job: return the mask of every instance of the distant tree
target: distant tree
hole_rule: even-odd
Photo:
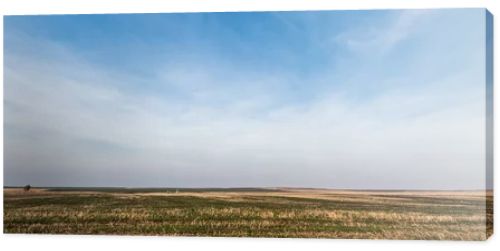
[[[24,186],[24,191],[26,191],[26,192],[30,190],[31,188],[32,187],[28,184],[29,185]]]

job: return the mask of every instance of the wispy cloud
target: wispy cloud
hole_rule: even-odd
[[[381,83],[381,89],[369,97],[358,99],[359,90],[348,84],[367,86],[357,78],[338,78],[336,65],[348,64],[351,69],[343,74],[372,74],[373,69],[358,68],[348,60],[334,62],[331,72],[321,72],[313,76],[300,77],[293,72],[250,68],[245,64],[231,62],[215,54],[204,57],[185,57],[173,54],[162,64],[149,66],[154,74],[146,77],[123,71],[113,71],[80,57],[78,53],[58,42],[24,37],[52,53],[38,57],[12,50],[7,52],[5,68],[5,169],[6,183],[32,183],[37,185],[211,186],[290,186],[366,188],[478,188],[483,184],[484,172],[480,167],[484,160],[482,131],[483,126],[484,90],[478,82],[481,67],[468,67],[476,61],[465,62],[459,69],[447,71],[425,83],[417,76],[395,77],[391,74],[369,80]],[[418,12],[401,12],[389,28],[363,42],[346,42],[351,46],[365,50],[380,48],[391,50],[415,29],[427,29],[429,39],[424,41],[418,52],[427,53],[435,31],[426,24],[415,27],[423,16]],[[314,95],[308,98],[300,97],[294,89],[297,84],[309,86]],[[431,67],[441,67],[439,61]]]
[[[412,35],[416,35],[419,23],[429,21],[429,20],[424,17],[431,15],[436,10],[404,10],[393,13],[395,17],[381,25],[377,24],[359,28],[354,30],[350,30],[335,36],[335,41],[339,43],[343,44],[353,51],[363,53],[369,53],[382,54],[390,50],[399,43],[403,41]]]

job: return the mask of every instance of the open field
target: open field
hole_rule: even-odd
[[[477,191],[371,191],[308,189],[257,189],[251,188],[229,189],[138,189],[112,188],[57,188],[35,189],[26,192],[18,188],[4,188],[4,233],[86,234],[211,236],[292,237],[328,238],[409,239],[485,240],[492,232],[493,217],[492,213],[493,199],[491,192]]]

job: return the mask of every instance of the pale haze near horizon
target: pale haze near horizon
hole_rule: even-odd
[[[48,16],[8,16],[4,21],[4,185],[63,186],[196,187],[312,187],[362,189],[481,189],[486,187],[485,108],[485,9],[456,9],[452,10],[283,12]]]

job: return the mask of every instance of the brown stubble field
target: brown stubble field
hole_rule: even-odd
[[[21,188],[4,188],[4,233],[84,234],[194,236],[329,238],[391,239],[484,240],[493,232],[493,196],[491,191],[378,191],[274,188],[270,189],[249,188],[229,189],[176,189],[76,188],[33,189],[25,193]]]

